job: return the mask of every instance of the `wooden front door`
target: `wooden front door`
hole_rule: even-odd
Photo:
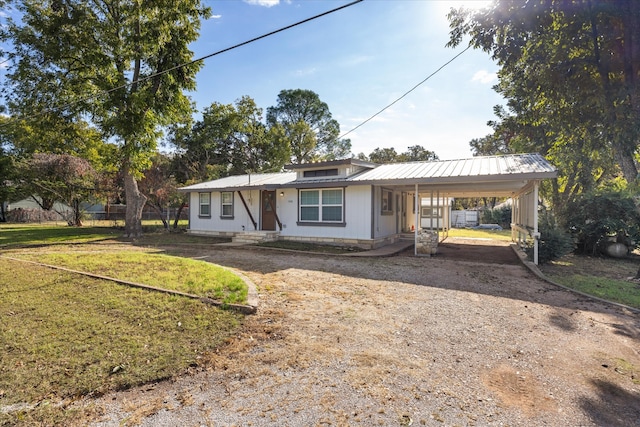
[[[275,214],[276,202],[276,191],[263,191],[262,194],[261,224],[261,230],[276,230],[276,218]]]

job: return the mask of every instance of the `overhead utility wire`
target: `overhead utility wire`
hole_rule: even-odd
[[[349,7],[365,0],[356,0],[349,3],[295,23],[240,43],[199,58],[150,75],[139,79],[102,92],[97,94],[94,94],[73,102],[64,105],[59,108],[66,108],[81,102],[83,102],[118,90],[168,73],[177,69],[182,68],[207,59],[246,45],[309,22]],[[41,112],[31,117],[39,116],[45,113]]]
[[[468,46],[463,50],[456,55],[420,82],[406,92],[398,98],[358,125],[345,133],[338,137],[338,139],[341,139],[353,132],[376,117],[389,108],[398,102],[420,86],[464,53],[472,46]]]

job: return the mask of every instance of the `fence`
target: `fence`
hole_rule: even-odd
[[[68,222],[66,218],[71,218],[74,213],[70,210],[61,212],[64,216],[55,211],[51,210],[47,211],[39,208],[19,208],[6,211],[6,221],[12,223],[36,223],[58,221]],[[108,211],[100,210],[83,211],[83,219],[92,220],[125,221],[126,213],[126,206],[122,205],[113,206],[108,206]],[[173,208],[163,211],[162,215],[152,209],[146,207],[143,212],[142,220],[156,220],[160,221],[164,218],[170,221],[174,220],[178,210],[177,208]],[[181,212],[180,219],[189,219],[189,208],[185,207]]]

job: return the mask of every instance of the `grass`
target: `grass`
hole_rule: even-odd
[[[17,261],[0,258],[0,311],[2,318],[0,340],[0,425],[65,425],[82,424],[76,420],[86,417],[91,408],[75,412],[66,409],[66,404],[79,397],[97,395],[110,390],[118,390],[171,377],[207,360],[207,356],[234,334],[242,324],[243,315],[208,305],[196,300],[133,288],[106,281]],[[228,302],[245,302],[247,291],[245,283],[228,271],[210,263],[166,255],[153,249],[124,245],[116,240],[121,232],[107,227],[57,227],[49,225],[28,226],[2,225],[0,229],[1,254],[64,266],[156,286],[209,296]]]
[[[108,239],[117,237],[121,232],[113,228],[101,227],[77,227],[59,226],[48,224],[41,225],[39,224],[21,225],[3,224],[0,227],[0,248],[13,247],[25,245],[31,246],[38,245],[45,245],[59,243],[84,243]]]
[[[62,248],[56,247],[51,251],[33,251],[15,254],[20,258],[63,267],[133,282],[209,297],[227,303],[246,303],[247,287],[243,280],[229,271],[219,266],[205,262],[145,251],[123,251],[121,247],[113,251],[87,251],[83,245],[83,251],[66,251]]]
[[[0,425],[12,425],[23,420],[25,426],[34,423],[54,424],[50,417],[63,417],[64,408],[55,409],[41,402],[52,402],[121,389],[173,376],[198,363],[199,358],[221,344],[241,323],[242,316],[230,311],[221,310],[194,300],[136,289],[108,282],[0,258],[0,277],[4,278],[0,294],[0,311],[3,315],[0,337],[2,360],[0,367],[0,406],[21,403],[42,403],[36,411],[24,410],[5,414],[0,411]],[[38,415],[46,407],[45,414]]]
[[[578,255],[570,254],[560,259],[540,266],[541,271],[553,281],[573,289],[611,301],[616,302],[640,309],[640,283],[626,280],[635,275],[640,265],[640,255],[635,253],[625,258],[615,258]]]
[[[511,241],[511,230],[486,230],[480,229],[458,228],[451,228],[448,232],[448,237],[456,237],[477,238],[490,239],[506,241]]]
[[[563,277],[561,276],[553,277],[553,280],[560,284],[585,293],[602,298],[634,307],[640,309],[640,284],[631,282],[587,275],[574,274],[574,275]]]

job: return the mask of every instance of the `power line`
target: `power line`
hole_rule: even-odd
[[[124,84],[102,92],[88,96],[64,105],[58,108],[65,109],[79,103],[93,99],[130,86],[168,73],[173,71],[213,57],[263,39],[306,23],[328,15],[349,7],[350,7],[365,0],[355,0],[349,3],[300,21],[243,42],[196,59],[170,68]],[[31,118],[39,116],[45,113],[46,111],[30,116]],[[8,123],[0,124],[0,127],[6,126]],[[51,111],[52,109],[46,110]]]
[[[471,46],[469,45],[462,51],[457,54],[452,58],[420,82],[414,86],[398,98],[374,114],[370,117],[359,124],[347,132],[338,137],[338,139],[341,139],[353,132],[398,102],[420,86],[456,59],[468,50]]]

